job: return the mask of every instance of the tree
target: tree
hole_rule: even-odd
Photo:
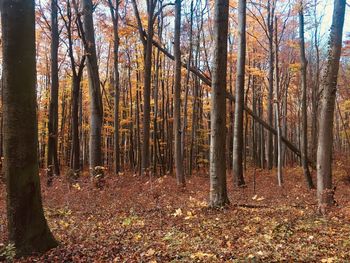
[[[273,92],[274,88],[273,85],[274,77],[273,79],[274,71],[274,62],[273,39],[274,26],[275,8],[275,0],[268,0],[267,7],[267,11],[268,13],[266,22],[267,26],[266,34],[268,38],[269,65],[268,78],[268,106],[267,110],[268,120],[268,124],[273,127]],[[267,154],[267,168],[272,170],[273,162],[273,137],[272,133],[268,133],[268,137],[266,142]]]
[[[301,69],[301,85],[302,93],[301,91],[302,96],[301,100],[302,104],[302,120],[301,143],[301,159],[305,178],[307,182],[309,189],[315,188],[314,187],[312,179],[309,169],[307,159],[308,154],[307,123],[307,63],[308,63],[306,58],[305,51],[304,23],[303,3],[301,0],[300,4],[299,15],[299,34]]]
[[[67,11],[65,16],[62,12],[61,9],[59,9],[61,17],[64,22],[67,31],[68,49],[68,55],[70,60],[70,64],[72,73],[72,81],[71,85],[72,89],[71,116],[72,121],[71,128],[71,133],[72,139],[71,144],[70,167],[77,177],[80,170],[80,153],[79,118],[79,110],[80,90],[80,86],[84,69],[86,57],[87,56],[83,55],[78,66],[74,54],[73,37],[73,33],[74,29],[72,27],[73,17],[71,5],[69,0],[67,0],[66,7]]]
[[[243,174],[243,168],[242,164],[243,160],[243,123],[244,99],[245,68],[246,44],[246,0],[240,0],[238,3],[238,32],[239,38],[238,43],[237,66],[236,89],[236,98],[234,124],[234,128],[233,135],[234,133],[233,144],[233,165],[232,167],[235,185],[240,186],[245,185]]]
[[[59,41],[58,18],[58,11],[57,0],[52,0],[51,3],[51,92],[50,97],[51,99],[49,108],[48,137],[47,167],[48,185],[51,185],[53,175],[59,175],[59,168],[57,147],[58,139],[58,91],[59,87],[58,68],[58,53]]]
[[[119,24],[118,26],[119,20],[119,8],[120,2],[117,0],[115,6],[112,1],[113,0],[108,0],[108,3],[112,19],[113,25],[114,44],[113,48],[114,60],[114,172],[117,173],[120,171],[120,158],[119,151],[120,153],[119,140],[119,99],[120,95],[119,86]]]
[[[333,13],[332,24],[330,32],[330,37],[328,55],[321,85],[322,94],[319,124],[319,133],[317,155],[317,194],[320,212],[324,213],[326,207],[334,204],[334,192],[332,188],[332,158],[333,136],[334,114],[336,94],[337,92],[337,82],[341,52],[346,0],[335,0]]]
[[[174,123],[173,130],[174,128],[175,150],[175,164],[176,176],[178,185],[185,186],[185,180],[183,168],[183,162],[181,144],[181,83],[181,61],[180,42],[181,20],[181,0],[175,0],[175,34],[174,45],[175,67],[175,72],[174,95],[174,114],[173,112],[174,119]]]
[[[215,0],[215,7],[214,32],[214,47],[213,72],[211,103],[211,124],[210,157],[210,207],[220,207],[230,203],[227,195],[225,147],[226,141],[226,88],[227,66],[227,54],[228,22],[229,0]]]
[[[97,60],[95,40],[93,18],[93,7],[92,0],[82,0],[82,6],[83,10],[82,13],[84,17],[83,27],[80,27],[87,58],[87,64],[89,83],[90,107],[90,128],[89,151],[89,161],[90,171],[93,172],[95,168],[102,165],[102,153],[101,148],[102,136],[101,132],[103,119],[103,109],[101,92],[100,87],[100,81]]]
[[[4,107],[4,152],[5,164],[4,168],[7,190],[7,205],[9,240],[14,243],[17,256],[30,254],[34,252],[44,252],[58,245],[51,233],[44,216],[40,191],[40,181],[39,177],[37,148],[38,144],[38,131],[36,109],[36,68],[35,25],[34,1],[24,1],[4,0],[2,4],[1,25],[2,24],[4,89],[3,97]]]

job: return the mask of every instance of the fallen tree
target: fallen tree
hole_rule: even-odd
[[[275,129],[266,122],[252,111],[247,105],[244,105],[244,110],[256,121],[260,124],[267,130],[276,136],[277,136],[277,130]],[[188,63],[182,62],[182,67],[186,68],[187,69],[195,75],[202,81],[207,85],[211,87],[211,79],[198,69],[192,66],[188,67]],[[291,142],[286,138],[283,135],[281,138],[285,145],[294,153],[298,156],[301,157],[301,151]],[[163,54],[169,58],[169,59],[174,60],[174,56],[158,42],[157,41],[153,39],[152,42],[154,46],[160,50]],[[228,92],[226,92],[226,98],[232,101],[235,102],[235,96]],[[312,168],[316,168],[313,162],[308,158],[307,157],[307,161]],[[144,37],[147,38],[147,36],[145,32],[144,33]]]

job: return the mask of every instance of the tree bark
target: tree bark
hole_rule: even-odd
[[[326,207],[334,204],[334,191],[332,187],[332,158],[333,136],[334,112],[337,87],[337,80],[339,68],[339,64],[341,53],[344,20],[346,1],[344,0],[335,0],[331,30],[327,62],[325,70],[323,74],[323,79],[321,85],[322,94],[320,115],[319,124],[319,132],[317,156],[317,194],[319,207],[322,211]]]
[[[215,7],[214,32],[214,43],[213,76],[211,100],[211,124],[210,157],[210,207],[221,207],[229,203],[229,200],[227,195],[226,176],[225,141],[226,143],[226,92],[227,58],[228,17],[229,5],[229,0],[215,0]]]
[[[119,99],[120,95],[119,86],[119,6],[120,2],[117,0],[115,6],[112,2],[112,0],[108,0],[109,7],[112,19],[113,25],[113,29],[114,43],[113,47],[114,61],[114,149],[113,147],[114,153],[114,171],[117,175],[120,171],[120,155],[119,132]]]
[[[175,0],[175,33],[174,46],[175,68],[175,72],[174,95],[174,127],[173,125],[174,133],[174,137],[175,165],[175,169],[177,181],[177,185],[184,186],[185,184],[185,179],[183,169],[183,162],[181,144],[181,62],[180,41],[181,19],[181,0]]]
[[[299,34],[300,48],[301,70],[301,85],[302,93],[301,91],[302,97],[301,101],[302,103],[302,117],[301,150],[301,158],[304,174],[309,189],[315,188],[314,187],[312,179],[309,169],[307,161],[308,151],[307,126],[307,62],[305,52],[304,24],[303,3],[302,0],[300,4],[299,17]]]
[[[86,53],[87,59],[87,64],[89,83],[90,109],[90,127],[89,150],[89,167],[92,173],[95,169],[95,168],[102,165],[102,155],[101,146],[102,138],[101,133],[103,118],[103,112],[102,99],[100,87],[100,83],[96,51],[94,31],[93,16],[93,9],[92,0],[83,0],[82,4],[84,20],[83,25],[84,45]]]
[[[236,97],[235,110],[233,138],[233,163],[232,170],[234,178],[234,184],[239,187],[244,186],[245,184],[243,173],[243,147],[244,149],[243,140],[243,134],[244,130],[243,126],[244,100],[245,73],[246,47],[246,0],[240,0],[238,3],[238,43],[237,66],[236,89],[235,93]]]
[[[35,29],[35,14],[34,1],[24,1],[2,0],[1,26],[2,24],[4,91],[3,96],[4,108],[4,154],[5,162],[4,171],[6,179],[7,195],[7,207],[9,239],[14,245],[18,256],[26,255],[36,252],[44,252],[58,245],[51,233],[44,216],[40,191],[40,183],[38,167],[38,132],[36,108],[36,70]]]
[[[274,48],[275,68],[275,72],[274,83],[275,81],[274,90],[274,99],[275,117],[275,121],[277,133],[277,135],[275,138],[275,146],[277,150],[275,152],[277,161],[276,163],[277,167],[277,171],[278,185],[282,186],[283,182],[282,159],[282,136],[280,111],[280,92],[279,63],[279,46],[278,41],[277,22],[277,18],[275,15],[275,21],[274,26],[275,24],[274,37]]]
[[[151,88],[152,59],[152,41],[154,33],[153,22],[153,18],[156,4],[156,0],[150,0],[147,7],[148,13],[148,22],[147,33],[149,37],[146,41],[144,61],[144,88],[143,97],[144,99],[143,104],[144,108],[143,117],[143,134],[142,157],[142,173],[148,172],[150,164],[150,114],[151,108],[150,104]]]
[[[268,12],[267,20],[268,32],[269,54],[269,61],[268,84],[268,109],[267,107],[268,124],[272,127],[273,125],[273,90],[274,90],[273,86],[274,78],[273,80],[274,70],[274,59],[273,42],[274,20],[274,3],[271,4],[271,0],[268,0],[268,6],[267,4]],[[267,168],[272,170],[273,162],[273,137],[271,133],[268,133],[267,138],[266,144],[267,152]]]
[[[47,164],[47,184],[51,186],[52,180],[54,175],[59,175],[58,152],[57,144],[58,140],[58,92],[59,88],[58,69],[58,52],[59,42],[58,19],[58,11],[57,0],[51,0],[51,79],[50,102],[49,110],[48,133],[48,141]]]

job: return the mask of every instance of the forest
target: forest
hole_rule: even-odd
[[[350,262],[350,45],[350,3],[342,0],[1,0],[0,5],[1,25],[0,92],[0,262],[327,262]]]

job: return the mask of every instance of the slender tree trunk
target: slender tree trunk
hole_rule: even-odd
[[[3,97],[4,107],[4,156],[5,160],[4,171],[6,179],[7,195],[7,212],[9,240],[14,243],[17,256],[27,255],[36,252],[44,252],[56,246],[57,243],[51,233],[44,216],[40,190],[40,183],[38,167],[38,132],[36,108],[36,70],[35,29],[35,8],[34,1],[25,1],[3,0],[2,5],[1,16],[2,34],[4,87]]]
[[[178,185],[183,186],[185,185],[185,179],[183,169],[183,162],[181,144],[181,62],[180,41],[181,19],[181,0],[175,0],[175,33],[174,46],[175,68],[175,72],[174,95],[174,127],[173,125],[175,144],[174,142],[175,160],[175,167],[177,182]]]
[[[119,99],[120,95],[119,86],[119,32],[119,0],[116,0],[116,4],[114,5],[111,0],[108,0],[110,12],[112,17],[113,26],[114,44],[113,48],[114,60],[114,149],[113,147],[114,153],[114,171],[117,175],[120,171],[120,154],[119,131]]]
[[[322,94],[320,115],[319,122],[319,132],[317,156],[317,194],[320,212],[324,213],[325,208],[334,204],[334,191],[332,187],[332,158],[333,136],[333,127],[335,103],[337,88],[337,80],[339,68],[339,64],[341,53],[344,20],[346,1],[344,0],[335,0],[334,2],[333,19],[330,34],[330,38],[327,62],[321,85]]]
[[[245,185],[243,174],[243,136],[244,130],[243,126],[244,99],[245,70],[246,50],[246,0],[240,0],[238,3],[238,32],[239,38],[238,43],[237,66],[236,89],[236,97],[234,125],[234,129],[233,134],[234,134],[233,145],[233,168],[234,184],[240,187]]]
[[[302,118],[301,151],[301,159],[304,172],[304,176],[306,180],[309,189],[315,188],[314,187],[309,169],[307,161],[308,151],[307,146],[308,148],[307,129],[307,62],[305,52],[304,28],[303,3],[302,0],[300,4],[299,17],[299,34],[300,48],[301,70],[301,77],[302,99]]]
[[[78,173],[80,169],[80,153],[79,132],[79,99],[80,85],[80,81],[77,76],[73,75],[72,86],[72,114],[71,112],[72,118],[72,126],[71,130],[72,134],[71,153],[70,166],[74,173]]]
[[[48,141],[47,164],[47,184],[51,186],[52,180],[53,175],[59,175],[58,150],[57,146],[58,146],[58,92],[59,87],[58,70],[58,52],[59,42],[58,19],[58,11],[57,0],[51,0],[51,82],[50,103],[49,110],[48,133]]]
[[[271,0],[268,0],[268,13],[267,22],[269,38],[268,40],[269,44],[269,66],[268,85],[269,89],[268,98],[268,106],[267,110],[268,120],[268,124],[273,127],[273,90],[274,90],[273,86],[274,78],[273,80],[274,70],[274,62],[273,39],[273,35],[274,25],[273,27],[274,21],[274,7],[272,3],[271,5]],[[269,134],[268,132],[266,148],[267,146],[267,167],[268,169],[272,169],[273,163],[273,136],[270,132]]]
[[[318,124],[319,102],[319,96],[320,74],[320,62],[319,39],[319,25],[317,13],[317,0],[314,0],[314,9],[313,14],[315,30],[314,33],[314,46],[316,54],[315,63],[315,75],[313,84],[312,95],[312,118],[311,141],[312,139],[311,156],[312,160],[316,160],[317,158],[318,131]]]
[[[230,203],[227,195],[226,176],[226,162],[225,153],[226,131],[226,95],[227,56],[228,19],[229,7],[229,0],[215,0],[215,7],[214,32],[214,45],[213,76],[211,100],[211,129],[210,152],[210,207],[220,207]]]
[[[275,17],[275,22],[274,39],[275,57],[274,55],[275,61],[275,75],[274,79],[275,83],[274,88],[274,95],[275,117],[275,121],[276,125],[277,135],[275,138],[275,144],[277,149],[276,153],[277,163],[277,169],[278,185],[282,187],[283,181],[282,164],[282,132],[281,128],[280,105],[280,92],[279,63],[279,47],[278,43],[277,22],[277,17]]]
[[[189,54],[187,64],[187,72],[185,86],[185,94],[184,111],[183,109],[184,114],[184,118],[181,137],[181,150],[183,159],[187,158],[188,161],[189,154],[188,153],[186,157],[185,155],[186,151],[185,143],[186,145],[186,139],[188,124],[188,98],[190,87],[189,83],[190,79],[190,67],[192,63],[193,43],[193,22],[194,4],[193,0],[191,1],[190,18],[190,22],[189,43]],[[190,165],[186,166],[184,166],[188,169]],[[180,58],[180,62],[181,64],[181,60]],[[187,175],[191,175],[190,173]]]

